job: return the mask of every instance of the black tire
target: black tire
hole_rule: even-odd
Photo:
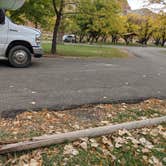
[[[15,46],[10,49],[8,56],[9,63],[14,67],[18,68],[22,68],[30,66],[31,62],[31,58],[32,58],[30,50],[24,46],[18,45],[19,46]]]

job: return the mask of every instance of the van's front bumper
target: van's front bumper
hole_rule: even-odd
[[[43,56],[43,49],[39,46],[40,47],[36,46],[38,47],[33,47],[33,53],[34,57],[39,58]]]

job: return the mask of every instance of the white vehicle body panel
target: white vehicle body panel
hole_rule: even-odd
[[[6,44],[7,46],[8,33],[8,29],[9,25],[8,24],[8,19],[7,21],[6,19],[5,24],[0,24],[0,56],[4,56],[5,52]]]
[[[17,41],[24,41],[30,44],[35,51],[36,51],[36,47],[38,50],[42,50],[40,44],[36,42],[36,37],[40,37],[41,36],[41,32],[39,30],[31,28],[24,26],[19,25],[12,23],[6,16],[5,23],[6,24],[0,24],[0,58],[3,59],[2,57],[6,57],[6,52],[8,47],[12,42]]]

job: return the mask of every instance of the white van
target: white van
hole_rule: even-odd
[[[10,19],[6,17],[2,9],[0,9],[0,59],[5,59],[9,61],[12,66],[20,68],[29,66],[31,64],[31,60],[32,56],[37,57],[37,58],[42,57],[43,52],[41,46],[40,39],[41,41],[41,33],[39,30],[23,26],[14,24]]]

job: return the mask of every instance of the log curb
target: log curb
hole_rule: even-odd
[[[110,125],[99,127],[81,130],[65,133],[56,134],[52,135],[36,137],[32,138],[32,140],[31,141],[27,141],[11,144],[4,145],[0,146],[0,154],[4,154],[12,152],[16,152],[26,150],[36,149],[37,148],[49,146],[51,145],[63,143],[67,141],[74,141],[85,137],[89,137],[89,138],[101,136],[106,135],[108,135],[117,131],[120,130],[127,129],[125,130],[139,129],[137,128],[149,127],[157,125],[166,122],[166,116],[162,116],[164,117],[160,117],[151,119],[136,121],[119,124],[114,125]]]

